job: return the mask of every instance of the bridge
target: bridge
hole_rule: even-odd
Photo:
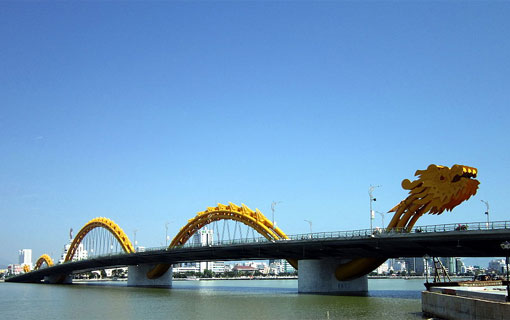
[[[415,172],[418,179],[412,182],[406,179],[402,183],[403,188],[409,190],[410,195],[391,210],[395,215],[386,228],[379,229],[317,233],[288,236],[258,210],[252,210],[244,205],[238,206],[232,203],[210,207],[194,216],[176,235],[168,247],[137,252],[126,234],[116,223],[106,218],[96,218],[86,223],[71,242],[63,263],[55,265],[48,255],[41,255],[34,270],[6,280],[12,282],[35,282],[62,283],[71,282],[71,273],[123,266],[129,266],[128,285],[137,286],[170,287],[172,279],[172,264],[192,261],[286,259],[299,271],[298,288],[300,292],[352,294],[362,294],[368,291],[367,274],[391,257],[453,256],[478,257],[505,256],[500,244],[510,238],[510,222],[476,223],[413,227],[418,218],[425,213],[439,214],[450,210],[476,193],[479,181],[475,180],[477,169],[458,165],[447,167],[431,165],[426,169]],[[187,242],[193,235],[205,231],[216,235],[216,242],[202,243]],[[88,259],[79,259],[82,252],[95,253],[87,255]],[[227,221],[234,222],[233,233]]]

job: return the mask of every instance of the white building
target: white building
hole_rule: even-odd
[[[80,243],[73,257],[72,261],[74,261],[83,260],[88,258],[88,254],[87,250],[84,249],[83,243]],[[68,252],[71,246],[72,240],[72,238],[69,243],[65,245],[64,250],[59,261],[59,263],[63,263]]]
[[[22,266],[19,264],[9,264],[7,268],[8,271],[6,272],[10,275],[17,275],[21,274],[22,270]]]
[[[384,263],[379,266],[376,270],[376,273],[380,275],[383,274],[387,274],[389,271],[389,266],[388,261],[385,261]]]
[[[225,273],[225,265],[224,261],[206,261],[204,262],[194,262],[182,263],[178,265],[173,267],[173,272],[177,273],[194,272],[202,272],[202,273],[206,270],[210,270],[215,273]],[[214,230],[205,227],[200,230],[194,234],[191,240],[194,246],[209,246],[213,245],[214,237]]]
[[[204,227],[193,235],[192,244],[195,246],[208,246],[213,245],[214,234],[214,230],[210,230],[206,227]]]
[[[177,264],[173,266],[173,273],[179,273],[194,272],[196,273],[200,271],[200,267],[199,263],[195,262],[187,262],[183,263]]]
[[[277,275],[279,274],[286,273],[292,273],[296,271],[288,261],[284,259],[279,259],[275,260],[269,260],[269,273]]]
[[[399,272],[406,271],[405,263],[404,261],[396,260],[395,260],[393,264],[393,269],[395,272]]]
[[[505,273],[506,271],[506,266],[505,259],[493,259],[495,260],[491,260],[488,265],[488,270],[489,272],[492,271],[499,273]]]
[[[23,266],[24,265],[28,265],[30,268],[31,271],[33,269],[32,258],[32,250],[30,249],[21,249],[23,250],[19,250],[19,265]]]

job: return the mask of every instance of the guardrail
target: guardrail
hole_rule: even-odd
[[[289,239],[275,240],[269,240],[263,237],[216,241],[205,246],[211,247],[216,246],[235,245],[259,243],[265,243],[283,241],[303,241],[333,239],[358,239],[391,236],[398,234],[427,233],[460,232],[473,231],[510,230],[510,221],[496,221],[488,223],[484,222],[458,223],[420,226],[415,227],[410,230],[404,228],[400,228],[388,230],[381,228],[365,229],[346,231],[324,232],[289,235]],[[185,248],[196,248],[205,247],[201,243],[197,244],[190,242],[180,246],[168,249],[166,246],[158,247],[144,248],[144,252],[162,251]],[[111,254],[106,254],[90,257],[91,259],[96,258],[116,256],[124,254],[113,253]]]

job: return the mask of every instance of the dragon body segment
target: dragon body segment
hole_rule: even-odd
[[[445,211],[450,211],[455,207],[475,194],[478,188],[479,181],[475,179],[477,175],[477,168],[460,165],[454,165],[450,168],[445,166],[440,166],[431,164],[426,170],[417,170],[415,174],[418,178],[413,181],[406,179],[402,181],[402,188],[409,191],[408,197],[393,208],[388,212],[396,212],[387,227],[385,231],[394,231],[409,232],[419,218],[425,213],[436,214],[440,214]],[[336,269],[335,274],[336,278],[340,281],[344,281],[351,280],[369,273],[387,260],[383,258],[359,258],[341,265]]]

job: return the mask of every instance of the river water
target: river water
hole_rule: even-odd
[[[224,280],[202,281],[173,281],[173,289],[156,289],[127,287],[126,282],[118,281],[104,283],[63,285],[0,283],[0,319],[197,319],[326,319],[384,319],[422,319],[420,293],[424,289],[423,280],[383,279],[369,279],[369,297],[351,297],[301,294],[297,294],[297,280]]]

